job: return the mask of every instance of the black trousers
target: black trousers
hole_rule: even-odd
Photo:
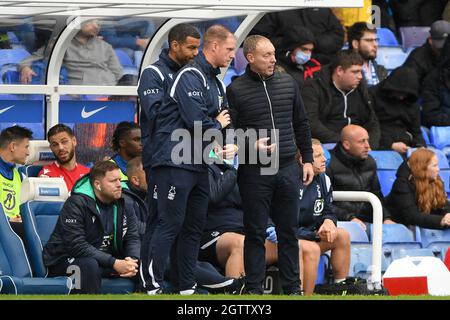
[[[99,294],[101,290],[101,283],[102,277],[118,277],[112,269],[100,267],[98,263],[94,258],[86,257],[80,257],[82,258],[67,259],[53,266],[49,266],[49,277],[64,276],[71,276],[74,281],[74,287],[71,291],[72,294]]]
[[[278,265],[280,272],[281,285],[285,294],[299,291],[299,254],[298,241],[296,237],[296,232],[298,224],[299,204],[299,190],[302,186],[302,172],[297,163],[293,164],[281,169],[274,175],[261,175],[260,168],[256,167],[244,166],[239,167],[238,176],[238,183],[243,204],[245,236],[244,249],[244,260],[246,276],[246,289],[258,293],[263,293],[263,283],[265,276],[265,247],[266,231],[269,215],[276,226],[278,245]]]
[[[149,228],[149,223],[142,245],[141,254],[142,264],[141,269],[142,273],[141,277],[144,286],[148,291],[161,287],[167,267],[167,262],[170,255],[171,265],[178,272],[179,290],[188,290],[195,286],[195,270],[202,233],[206,220],[209,192],[208,172],[197,172],[175,167],[158,167],[151,170],[152,182],[157,188],[157,197],[156,202],[157,212],[153,217],[156,221],[154,226]],[[148,196],[153,198],[153,189]]]

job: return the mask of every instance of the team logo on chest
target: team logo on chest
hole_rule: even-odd
[[[303,197],[303,193],[304,191],[301,187],[299,190],[299,200],[302,200]]]
[[[158,199],[157,189],[157,185],[155,185],[153,191],[153,199]]]

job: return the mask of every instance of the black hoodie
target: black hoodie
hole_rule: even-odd
[[[440,223],[444,214],[450,211],[449,201],[444,208],[434,210],[429,214],[424,213],[420,210],[417,202],[415,185],[411,177],[411,171],[406,161],[399,167],[396,175],[397,178],[389,195],[386,200],[386,204],[392,212],[392,217],[394,221],[402,224],[418,226],[423,228],[438,229],[442,229]]]
[[[392,72],[386,79],[377,85],[369,89],[372,96],[373,104],[374,109],[380,124],[381,137],[379,149],[391,149],[391,145],[395,142],[402,142],[411,147],[417,147],[425,145],[420,128],[420,110],[417,104],[419,84],[417,74],[412,68],[406,67],[400,67]],[[394,92],[403,94],[406,97],[402,100],[392,97]]]

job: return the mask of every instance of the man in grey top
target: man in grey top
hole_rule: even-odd
[[[92,20],[82,24],[80,30],[72,40],[63,58],[63,65],[68,71],[69,84],[74,85],[116,85],[118,81],[123,75],[123,70],[112,46],[97,36],[99,32],[100,28],[98,20]],[[37,76],[36,72],[31,68],[33,62],[44,58],[44,46],[20,63],[20,83],[27,84],[31,82],[33,76]]]

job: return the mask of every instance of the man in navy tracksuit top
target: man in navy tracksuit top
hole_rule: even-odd
[[[158,109],[150,144],[152,153],[150,163],[152,178],[157,193],[150,193],[157,197],[157,223],[150,241],[148,272],[151,280],[146,283],[147,293],[152,294],[161,292],[161,285],[172,243],[176,246],[171,257],[171,266],[178,269],[178,288],[181,294],[191,294],[195,292],[196,285],[194,275],[199,246],[207,211],[209,188],[207,168],[200,159],[200,163],[195,163],[192,150],[203,152],[191,147],[199,144],[203,150],[202,137],[193,137],[194,121],[199,124],[202,132],[210,128],[219,131],[229,125],[230,119],[227,110],[221,111],[227,105],[223,87],[216,77],[220,72],[219,68],[228,65],[234,57],[236,42],[234,35],[222,26],[212,26],[205,34],[203,53],[199,54],[193,62],[183,67],[175,76],[168,96],[165,97],[162,107]],[[235,145],[224,145],[222,155],[226,158],[233,157],[236,150]],[[176,130],[190,136],[181,138],[172,138],[172,134]],[[174,151],[182,145],[181,159],[177,158],[180,152]]]
[[[235,80],[226,90],[230,105],[230,112],[235,128],[263,130],[275,133],[274,138],[268,146],[268,138],[260,138],[255,142],[248,143],[248,152],[256,150],[274,154],[270,165],[279,170],[274,174],[265,176],[262,160],[255,164],[239,162],[238,183],[243,204],[245,236],[244,249],[244,260],[246,275],[245,291],[252,294],[262,294],[265,274],[265,250],[264,245],[269,214],[276,224],[278,239],[278,257],[282,288],[285,294],[300,294],[298,243],[296,237],[296,228],[298,220],[298,204],[299,190],[302,186],[302,176],[304,185],[309,184],[313,178],[311,136],[310,129],[297,84],[289,74],[275,71],[275,48],[267,38],[255,35],[247,38],[244,43],[244,53],[249,63],[245,74]],[[304,158],[303,175],[299,165],[294,158],[298,148]]]
[[[158,61],[144,69],[138,85],[138,92],[141,105],[140,124],[142,135],[142,143],[143,147],[142,156],[142,161],[147,181],[148,195],[147,199],[149,211],[146,232],[142,240],[142,245],[140,273],[144,288],[150,280],[149,267],[150,262],[149,257],[149,251],[150,241],[154,227],[156,223],[156,197],[157,192],[151,171],[151,161],[153,153],[152,137],[154,133],[156,120],[158,112],[162,106],[165,95],[168,95],[170,86],[177,71],[184,65],[193,59],[198,54],[198,50],[200,46],[200,34],[194,26],[182,23],[177,25],[170,30],[168,35],[169,49],[163,49],[159,57]]]

